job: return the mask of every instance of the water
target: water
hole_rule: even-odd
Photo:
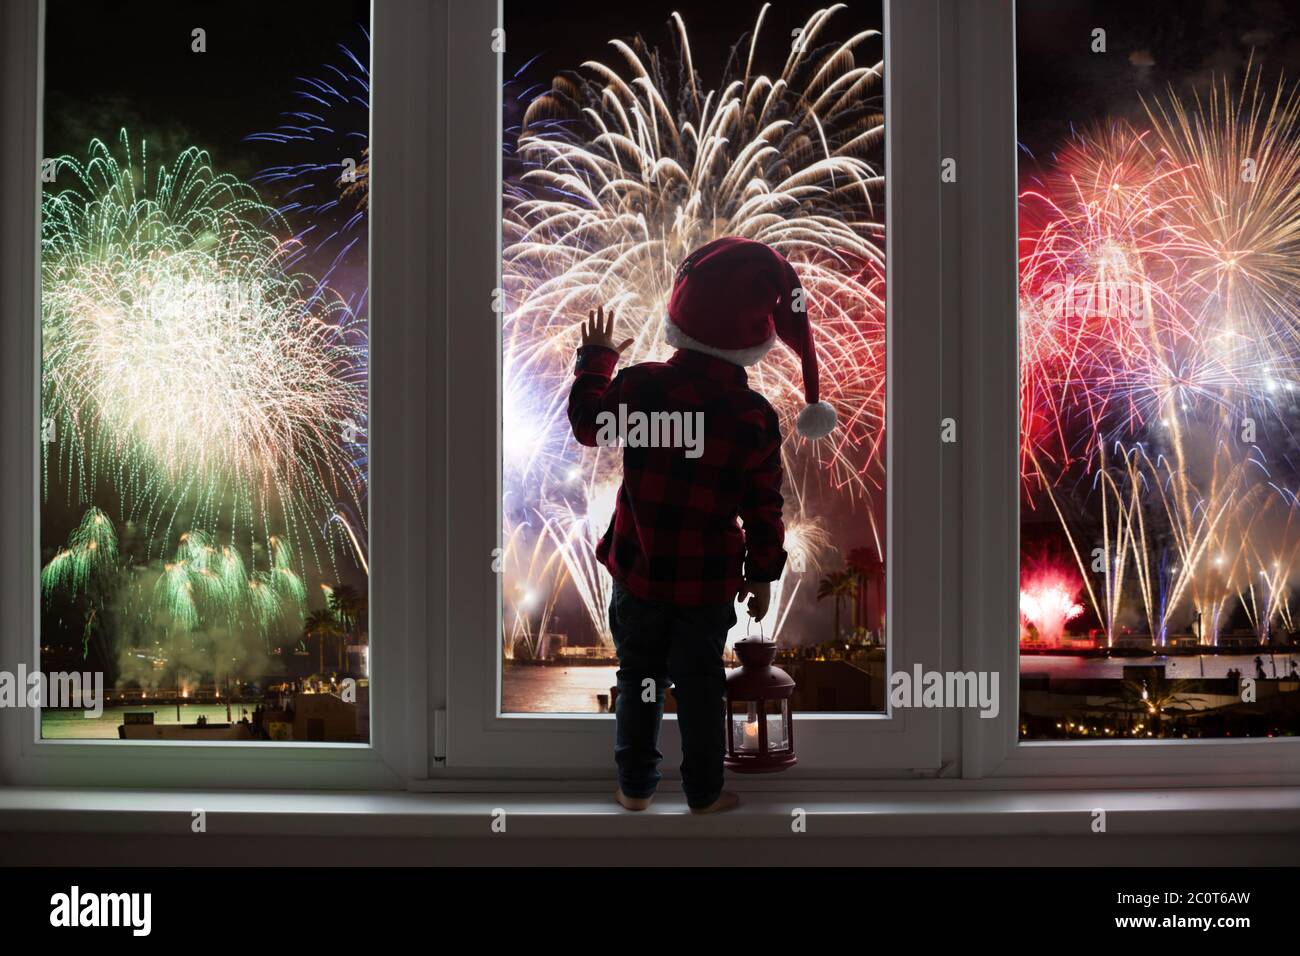
[[[504,713],[566,713],[593,714],[602,712],[596,694],[608,695],[615,681],[616,666],[535,666],[506,664],[502,691]],[[201,714],[214,723],[226,723],[226,704],[182,704],[179,722],[174,702],[144,705],[108,706],[99,718],[86,718],[81,711],[43,710],[41,726],[43,739],[58,740],[93,739],[118,739],[118,729],[126,712],[153,712],[155,724],[194,723]],[[232,718],[237,721],[241,715],[240,704],[232,704]],[[250,718],[254,704],[243,704]]]
[[[596,694],[608,694],[615,681],[616,666],[579,667],[512,665],[506,663],[504,670],[502,691],[503,713],[599,713]],[[1074,656],[1025,655],[1021,657],[1021,672],[1025,674],[1047,674],[1056,679],[1103,679],[1122,680],[1124,666],[1164,665],[1166,679],[1226,678],[1228,669],[1235,668],[1246,676],[1255,676],[1254,652],[1228,655],[1178,656],[1153,655],[1142,657],[1097,658]],[[1273,654],[1260,653],[1266,677],[1287,677],[1293,660],[1300,669],[1300,651]]]
[[[123,722],[123,714],[127,712],[136,713],[153,712],[155,724],[195,723],[199,715],[206,716],[210,723],[226,723],[226,704],[181,704],[181,719],[177,720],[175,703],[154,705],[134,705],[105,707],[102,715],[97,718],[86,718],[80,710],[42,710],[41,730],[43,739],[118,739],[118,728]],[[242,706],[251,719],[253,704],[231,704],[231,715],[234,721],[240,720]]]
[[[1235,668],[1245,676],[1255,677],[1255,656],[1261,657],[1266,678],[1287,677],[1293,660],[1300,669],[1300,653],[1290,651],[1271,655],[1265,652],[1223,655],[1191,655],[1098,658],[1046,655],[1021,655],[1020,669],[1022,674],[1046,674],[1057,679],[1108,679],[1123,680],[1123,667],[1164,665],[1166,680],[1200,678],[1226,678],[1229,668]]]
[[[507,713],[601,713],[596,694],[609,695],[616,678],[617,666],[551,666],[511,665],[507,663],[504,667],[502,686],[502,712]]]
[[[545,666],[505,664],[501,699],[504,713],[593,714],[602,712],[596,695],[609,693],[615,682],[616,666]],[[1122,679],[1124,666],[1164,665],[1167,680],[1207,677],[1226,677],[1228,668],[1236,668],[1247,676],[1255,675],[1254,653],[1226,655],[1097,658],[1026,655],[1021,658],[1021,673],[1047,674],[1058,679],[1083,678]],[[157,724],[177,724],[175,704],[108,706],[98,719],[86,719],[80,711],[43,711],[42,732],[43,739],[117,739],[123,713],[152,711]],[[182,704],[180,723],[194,723],[201,714],[216,724],[226,722],[225,704]],[[1261,652],[1266,677],[1282,677],[1288,674],[1292,660],[1300,667],[1300,652],[1275,653],[1273,657]],[[232,705],[233,719],[239,720],[241,705]],[[246,710],[251,717],[252,704],[245,704]]]

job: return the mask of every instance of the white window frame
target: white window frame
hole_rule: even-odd
[[[374,789],[403,787],[427,774],[433,710],[441,695],[433,680],[442,631],[430,617],[441,602],[446,551],[427,544],[440,538],[441,481],[434,464],[436,377],[429,375],[440,359],[427,317],[433,312],[442,234],[427,227],[439,211],[440,198],[432,190],[444,128],[433,77],[445,38],[435,6],[415,0],[378,0],[373,5],[371,156],[376,173],[371,190],[371,378],[370,487],[372,736],[370,745],[295,743],[178,745],[158,742],[40,741],[35,710],[0,710],[0,781],[10,785],[169,786]],[[0,67],[4,72],[0,119],[7,160],[0,166],[3,188],[0,290],[0,497],[7,512],[0,557],[0,668],[14,673],[21,661],[29,671],[39,666],[39,380],[39,162],[42,155],[44,0],[6,0],[0,13]]]
[[[456,458],[450,472],[449,549],[459,559],[450,566],[447,593],[458,596],[449,609],[446,776],[509,769],[575,775],[608,773],[612,748],[612,715],[498,715],[500,579],[491,569],[491,550],[501,545],[500,427],[500,317],[492,311],[493,291],[501,286],[501,59],[487,42],[502,22],[502,5],[452,1],[450,30],[448,119],[455,134],[449,141],[449,268],[448,309],[457,349],[448,362],[448,440]],[[934,281],[941,250],[934,224],[939,215],[937,3],[885,0],[888,377],[888,670],[940,667],[940,638],[950,621],[929,584],[938,577],[948,543],[941,532],[950,502],[944,497],[946,460],[937,436],[943,414],[939,290]],[[884,770],[934,774],[941,768],[940,715],[934,710],[897,710],[881,715],[796,714],[799,766],[783,774],[784,783],[834,774],[846,776]],[[676,720],[665,720],[661,745],[666,773],[676,767],[680,754]],[[896,216],[898,195],[909,196],[909,216]],[[912,368],[932,369],[931,375],[898,374]],[[932,435],[934,440],[898,440],[899,436]],[[528,43],[527,37],[508,35],[508,44]]]
[[[498,716],[499,580],[491,571],[491,550],[500,544],[500,340],[491,294],[500,284],[500,61],[490,48],[501,5],[477,0],[372,0],[372,158],[381,174],[372,183],[371,257],[372,341],[371,523],[373,682],[371,746],[38,742],[32,711],[0,711],[0,784],[146,787],[466,789],[474,781],[603,779],[609,775],[611,718]],[[862,778],[946,775],[956,764],[965,779],[948,785],[985,787],[1300,784],[1300,740],[1021,743],[1018,738],[1018,417],[1014,0],[885,0],[888,283],[889,669],[996,670],[1001,676],[1000,717],[982,720],[975,712],[899,711],[884,717],[797,716],[800,767],[751,787],[778,789]],[[0,558],[0,670],[37,664],[38,550],[39,173],[44,0],[6,0],[0,7],[0,133],[9,150],[0,177],[0,498],[6,510]],[[664,722],[665,770],[678,763],[675,720]],[[938,174],[941,157],[958,159],[958,182],[941,187]],[[937,423],[956,417],[960,441],[941,447]]]

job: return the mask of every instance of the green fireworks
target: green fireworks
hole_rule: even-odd
[[[40,575],[42,591],[47,597],[55,593],[63,593],[75,598],[88,593],[97,579],[118,568],[117,535],[112,523],[101,509],[93,507],[87,510],[77,528],[72,532],[65,547],[61,548],[42,570]]]
[[[162,612],[173,630],[184,632],[210,627],[237,630],[242,622],[251,620],[265,636],[277,622],[284,621],[289,611],[293,614],[295,628],[301,621],[304,597],[301,581],[291,570],[288,546],[272,536],[273,565],[283,561],[285,566],[248,574],[239,552],[231,546],[217,547],[208,532],[191,531],[181,536],[173,559],[164,564],[154,586],[155,608]]]
[[[316,551],[322,519],[346,501],[363,513],[365,474],[354,462],[347,438],[365,418],[365,329],[340,297],[305,275],[287,273],[284,262],[298,247],[276,237],[282,223],[249,185],[212,169],[207,154],[191,147],[167,164],[153,162],[144,143],[134,149],[124,130],[115,149],[95,139],[84,163],[67,156],[56,161],[56,187],[42,199],[42,407],[57,436],[43,454],[45,485],[56,474],[75,503],[93,500],[102,481],[117,489],[123,519],[140,521],[151,541],[165,541],[180,512],[193,527],[259,534],[271,522],[283,523],[287,537]]]

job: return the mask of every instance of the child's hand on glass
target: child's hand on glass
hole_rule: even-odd
[[[582,347],[592,346],[607,348],[619,353],[631,345],[634,339],[630,338],[617,345],[613,344],[613,332],[615,320],[615,313],[612,308],[606,317],[603,305],[596,310],[589,312],[588,320],[582,323],[582,336],[581,343]]]

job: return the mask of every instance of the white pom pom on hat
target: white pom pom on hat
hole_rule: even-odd
[[[815,440],[825,437],[834,429],[837,423],[837,415],[834,409],[828,402],[819,401],[804,406],[797,419],[796,428],[799,434],[808,439]]]
[[[668,341],[675,346],[705,352],[743,366],[756,363],[778,337],[800,358],[806,405],[797,418],[797,432],[812,441],[826,436],[835,428],[837,417],[833,407],[819,399],[818,362],[801,286],[792,265],[777,251],[764,243],[735,236],[714,240],[691,253],[678,268],[668,307]]]

